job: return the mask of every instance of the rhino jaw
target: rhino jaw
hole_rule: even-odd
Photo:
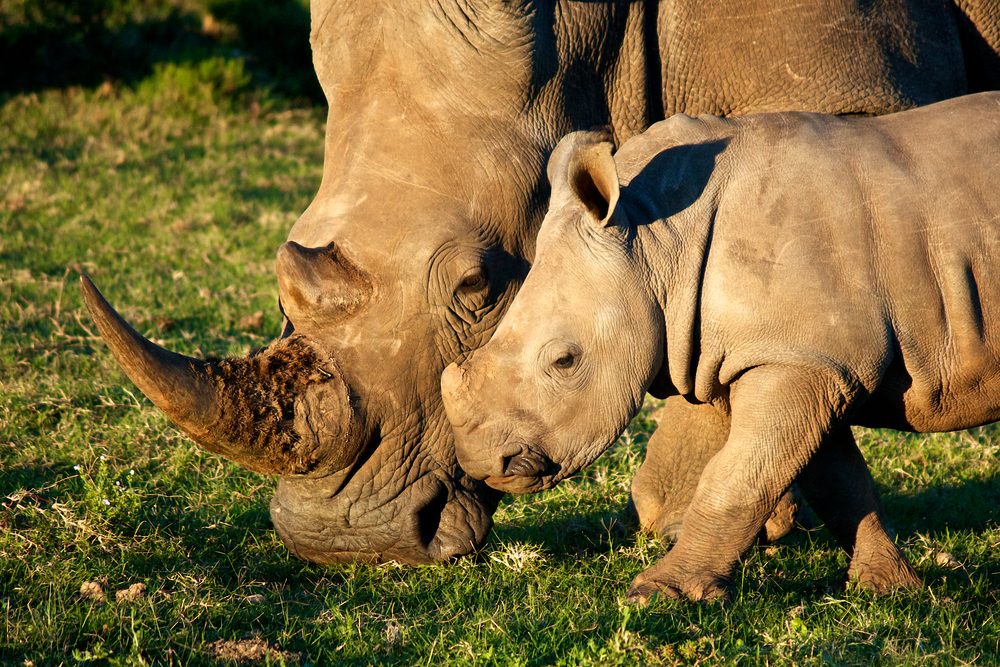
[[[336,475],[326,478],[282,478],[270,505],[270,514],[276,531],[288,549],[300,558],[316,563],[363,562],[378,563],[393,561],[410,564],[421,564],[450,560],[473,553],[482,546],[492,526],[492,515],[502,495],[463,475],[448,475],[441,471],[442,475],[429,474],[408,485],[403,493],[387,501],[373,497],[346,499],[339,494],[347,479],[338,480]],[[351,469],[349,476],[365,477],[364,471]]]

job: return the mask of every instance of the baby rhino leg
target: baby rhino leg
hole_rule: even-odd
[[[913,588],[921,585],[920,579],[902,555],[884,528],[881,506],[876,489],[868,468],[849,428],[844,426],[833,433],[826,439],[799,478],[800,487],[810,505],[851,557],[849,576],[865,588],[880,591],[901,587]]]
[[[675,396],[667,399],[656,417],[659,426],[648,443],[646,456],[632,481],[631,495],[641,528],[675,542],[679,537],[684,514],[690,504],[702,474],[709,461],[723,447],[729,434],[729,418],[724,412],[709,404],[691,404],[681,397]],[[800,506],[796,495],[790,491],[784,494],[765,525],[764,536],[770,542],[785,536],[793,527]]]
[[[641,604],[657,593],[673,597],[685,596],[695,600],[725,597],[732,568],[742,554],[750,547],[785,491],[810,462],[855,397],[855,387],[846,386],[837,370],[774,366],[759,366],[748,371],[730,388],[732,419],[727,443],[706,467],[684,518],[684,528],[676,544],[664,558],[636,577],[627,597]]]

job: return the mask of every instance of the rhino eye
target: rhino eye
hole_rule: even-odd
[[[552,362],[553,367],[560,371],[568,371],[578,365],[582,352],[575,344],[566,349],[558,356]]]
[[[560,369],[565,370],[571,368],[575,364],[576,360],[575,356],[571,353],[567,353],[557,358],[554,362],[554,366]]]
[[[486,288],[488,284],[487,276],[485,270],[477,269],[466,275],[460,282],[457,289],[462,292],[476,292]]]

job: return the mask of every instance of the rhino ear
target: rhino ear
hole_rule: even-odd
[[[593,216],[596,224],[603,227],[610,225],[620,193],[620,184],[613,155],[614,146],[610,129],[597,131],[577,132],[569,134],[558,144],[549,161],[548,174],[553,192],[553,201],[565,197],[582,204]]]

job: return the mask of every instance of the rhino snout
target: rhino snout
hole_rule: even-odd
[[[524,433],[519,433],[520,423],[513,427],[499,415],[495,401],[484,390],[482,377],[477,368],[467,368],[452,364],[443,371],[441,383],[444,406],[455,436],[456,453],[459,464],[471,478],[487,481],[490,486],[498,488],[494,481],[516,478],[538,478],[551,473],[554,464],[535,446],[525,444]],[[495,412],[487,415],[487,406]]]
[[[454,431],[457,458],[460,465],[467,474],[476,479],[482,479],[495,472],[489,464],[489,460],[480,444],[481,423],[475,413],[467,381],[467,371],[453,363],[444,370],[441,378],[442,398],[448,420]]]

